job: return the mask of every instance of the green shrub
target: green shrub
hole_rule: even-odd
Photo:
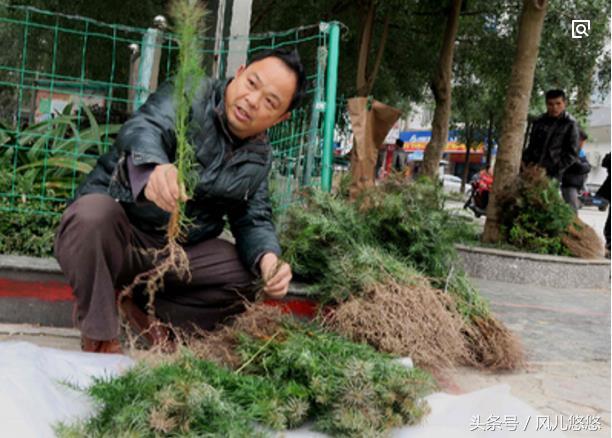
[[[569,205],[564,202],[560,195],[558,182],[547,178],[544,170],[536,167],[527,169],[519,175],[511,186],[498,197],[499,219],[502,241],[524,251],[555,255],[571,255],[562,240],[574,218],[575,214]]]
[[[24,255],[38,257],[49,257],[53,255],[53,246],[55,231],[59,223],[60,216],[48,214],[46,215],[35,214],[37,215],[16,211],[2,211],[0,214],[0,254],[7,254]]]

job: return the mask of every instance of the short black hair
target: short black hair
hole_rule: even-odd
[[[579,139],[580,141],[584,141],[588,140],[588,136],[585,131],[581,128],[579,128]]]
[[[396,146],[401,147],[403,147],[404,143],[404,141],[400,138],[396,139],[396,143],[395,141]]]
[[[566,96],[563,90],[559,89],[551,89],[546,92],[545,96],[545,100],[547,101],[551,99],[555,99],[560,97],[564,100],[566,100]]]
[[[296,88],[289,106],[288,111],[291,111],[300,105],[306,94],[306,74],[297,49],[292,49],[285,47],[281,47],[277,48],[263,50],[255,53],[248,62],[246,66],[269,57],[275,57],[283,61],[286,66],[296,74],[297,81],[296,84]]]

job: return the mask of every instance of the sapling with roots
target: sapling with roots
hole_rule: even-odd
[[[154,313],[154,294],[164,286],[164,277],[172,271],[181,281],[189,281],[191,277],[188,256],[180,242],[185,236],[189,220],[185,213],[186,202],[192,195],[198,177],[194,167],[196,159],[193,145],[190,142],[188,134],[191,103],[195,95],[199,81],[204,76],[201,41],[202,34],[205,29],[204,22],[206,11],[203,5],[197,0],[174,0],[170,7],[170,15],[174,23],[174,32],[178,48],[178,63],[174,79],[175,131],[176,147],[174,164],[177,170],[177,178],[180,194],[175,210],[171,213],[166,232],[167,243],[164,247],[152,251],[153,268],[136,276],[133,282],[122,291],[121,298],[131,296],[136,287],[143,285],[149,297],[147,309],[150,314]]]

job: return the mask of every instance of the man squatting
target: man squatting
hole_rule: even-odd
[[[192,281],[185,283],[169,273],[164,279],[164,290],[155,295],[155,312],[158,319],[184,329],[198,327],[207,331],[228,317],[244,310],[243,299],[254,300],[254,280],[260,276],[265,280],[264,293],[279,300],[286,294],[292,274],[288,264],[277,265],[280,248],[272,221],[267,179],[272,159],[271,146],[265,130],[288,118],[305,94],[305,73],[297,52],[282,49],[260,52],[245,66],[239,67],[234,77],[228,80],[201,79],[191,106],[188,135],[195,151],[198,180],[192,198],[186,200],[186,215],[192,222],[182,243],[189,259]],[[111,151],[100,158],[77,192],[74,200],[63,214],[55,239],[55,254],[76,298],[75,323],[80,328],[83,351],[121,353],[117,293],[139,274],[154,267],[150,249],[160,249],[166,244],[165,227],[183,192],[177,182],[177,169],[174,164],[176,147],[173,84],[166,81],[122,127]],[[129,321],[143,331],[153,320],[143,312],[147,297],[136,295],[124,303]],[[219,238],[227,219],[235,240],[235,245]],[[168,332],[149,330],[147,339],[153,343],[164,340]]]

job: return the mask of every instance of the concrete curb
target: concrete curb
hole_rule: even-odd
[[[55,258],[42,258],[25,256],[11,255],[0,255],[0,272],[7,271],[31,271],[39,273],[53,273],[62,274],[61,268]]]
[[[28,323],[59,327],[72,327],[73,293],[65,280],[59,265],[55,259],[49,258],[44,259],[24,256],[0,255],[0,323]],[[516,284],[530,284],[567,289],[571,288],[592,289],[608,289],[610,285],[610,264],[608,260],[587,260],[514,252],[488,248],[470,247],[462,245],[456,245],[463,268],[470,277]],[[308,285],[292,282],[287,299],[279,304],[298,312],[308,312],[312,310],[312,302],[308,303]]]
[[[57,261],[53,258],[39,258],[23,256],[5,255],[0,255],[0,323],[17,324],[26,323],[54,327],[72,327],[72,312],[74,300],[71,288],[67,283]],[[271,304],[279,305],[297,315],[307,315],[314,311],[315,305],[307,299],[308,285],[292,282],[286,299],[280,302]]]
[[[455,245],[461,258],[461,265],[469,276],[489,280],[518,284],[532,284],[551,287],[568,289],[572,288],[605,289],[610,287],[610,261],[606,259],[587,260],[568,257],[544,255],[461,245]]]
[[[18,335],[45,336],[52,336],[62,338],[80,338],[80,334],[79,330],[71,328],[55,327],[43,326],[28,324],[4,324],[0,323],[0,335],[7,335],[11,336]]]

